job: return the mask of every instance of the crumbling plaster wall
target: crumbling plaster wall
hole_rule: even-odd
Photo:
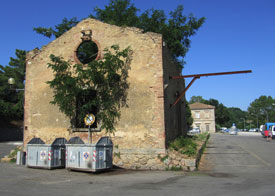
[[[53,54],[57,56],[61,56],[66,60],[70,60],[72,64],[76,63],[75,56],[75,51],[81,42],[81,30],[86,29],[91,29],[93,41],[97,43],[102,57],[104,48],[108,48],[112,45],[117,44],[123,49],[130,46],[133,51],[133,58],[129,74],[129,78],[130,87],[128,93],[128,107],[121,110],[121,117],[117,125],[115,134],[110,135],[114,143],[115,154],[120,156],[114,156],[114,163],[120,166],[127,168],[161,169],[163,166],[157,155],[165,153],[165,134],[164,111],[163,72],[162,36],[154,33],[142,33],[140,29],[132,28],[123,28],[103,23],[93,19],[86,19],[54,41],[41,48],[41,50],[35,49],[27,54],[26,67],[25,116],[24,145],[33,137],[39,137],[47,143],[52,143],[56,137],[64,137],[68,139],[73,136],[81,136],[87,143],[87,133],[72,132],[68,118],[58,110],[58,107],[48,103],[53,99],[53,93],[46,81],[53,80],[53,73],[47,67],[50,62],[49,56]],[[95,143],[101,135],[106,135],[104,130],[103,132],[91,134]]]

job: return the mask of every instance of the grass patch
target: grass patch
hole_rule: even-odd
[[[8,158],[12,158],[16,156],[18,151],[20,151],[20,149],[18,147],[16,148],[12,151],[13,152],[9,154],[8,157]]]
[[[205,141],[209,136],[210,135],[206,132],[204,132],[204,133],[196,135],[193,136],[195,140],[200,141]]]
[[[169,169],[172,171],[181,171],[182,169],[181,165],[180,167],[176,166],[173,166]]]
[[[8,156],[8,158],[11,158],[10,163],[15,163],[16,161],[17,152],[22,150],[18,147],[17,147],[13,150],[12,151]]]

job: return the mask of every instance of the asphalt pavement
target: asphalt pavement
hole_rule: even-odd
[[[0,159],[4,157],[5,155],[9,155],[11,150],[15,149],[18,146],[22,145],[22,142],[14,141],[16,142],[0,142]]]
[[[220,195],[225,196],[259,196],[263,195],[270,196],[274,195],[275,191],[275,170],[273,166],[275,163],[275,140],[268,142],[258,134],[251,133],[247,133],[234,136],[223,134],[212,134],[202,159],[199,171],[192,172],[172,171],[143,171],[113,170],[109,172],[96,174],[79,172],[68,171],[64,169],[48,170],[28,168],[7,163],[0,163],[0,196],[13,195],[24,195],[28,196],[37,195],[41,196],[45,195],[74,195],[79,196],[90,195],[102,195],[141,196],[153,195],[164,196],[170,195],[177,196],[197,196],[201,195],[212,196]]]

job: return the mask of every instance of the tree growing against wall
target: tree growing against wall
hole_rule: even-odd
[[[48,63],[48,67],[52,69],[54,74],[54,79],[47,82],[54,91],[54,99],[51,103],[58,106],[61,112],[62,112],[70,119],[73,127],[75,119],[83,121],[87,111],[90,111],[97,107],[96,119],[101,124],[101,128],[106,130],[108,132],[116,131],[114,126],[120,116],[120,108],[126,106],[127,90],[129,86],[127,80],[129,68],[130,70],[131,54],[131,49],[127,48],[121,51],[118,46],[114,45],[109,49],[104,49],[104,57],[99,60],[90,62],[86,65],[78,64],[72,65],[67,61],[65,61],[60,57],[52,55],[50,56],[52,63]],[[95,92],[93,96],[85,101],[80,107],[76,107],[77,97],[79,94],[88,91]]]

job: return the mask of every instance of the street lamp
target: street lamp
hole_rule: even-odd
[[[245,132],[245,118],[241,118],[244,122],[244,128],[243,128]]]
[[[15,79],[13,78],[9,78],[8,80],[8,84],[11,86],[15,84]]]
[[[11,77],[11,78],[8,79],[8,85],[9,83],[11,90],[12,88],[12,86],[15,85],[15,79]],[[19,91],[23,91],[26,89],[14,89],[18,92]]]
[[[13,79],[12,77],[8,79],[8,84],[10,85],[10,89],[13,90],[17,91],[16,92],[20,91],[24,91],[26,89],[13,89],[12,86],[16,84],[14,83],[16,83],[14,77]],[[24,111],[24,107],[25,97],[25,93],[23,93],[23,146],[24,144],[24,132],[25,126]]]
[[[264,108],[260,108],[266,113],[266,118],[267,122],[269,122],[268,113]]]
[[[251,113],[251,115],[255,115],[257,120],[257,128],[259,128],[258,125],[258,115],[256,114]]]

